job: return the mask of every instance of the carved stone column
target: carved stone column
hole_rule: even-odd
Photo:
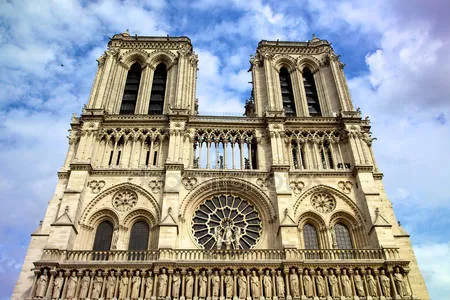
[[[198,282],[199,272],[200,271],[196,270],[194,272],[194,278],[193,295],[193,300],[198,300]],[[216,154],[217,152],[217,147],[216,149]]]

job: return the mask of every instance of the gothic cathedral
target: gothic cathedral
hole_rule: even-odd
[[[343,65],[329,43],[316,37],[307,42],[261,41],[250,61],[252,92],[245,105],[243,117],[199,116],[196,97],[197,58],[189,38],[133,36],[124,33],[113,35],[105,52],[98,60],[98,69],[88,103],[79,117],[72,116],[67,157],[58,175],[58,183],[43,220],[32,236],[21,273],[13,294],[12,299],[223,300],[378,299],[429,299],[408,235],[398,223],[383,187],[382,177],[374,158],[369,120],[353,107],[343,70]]]

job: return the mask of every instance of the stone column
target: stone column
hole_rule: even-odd
[[[224,271],[222,270],[220,270],[220,300],[224,300],[225,298],[223,283]]]
[[[159,270],[154,270],[154,276],[153,287],[152,296],[152,300],[155,300],[156,299],[156,295],[158,283],[158,276]]]
[[[285,279],[286,298],[286,300],[288,300],[292,299],[290,292],[290,287],[289,272],[289,268],[285,268],[283,271],[284,271]]]
[[[184,300],[185,298],[185,282],[186,270],[182,270],[181,273],[181,287],[180,300]]]
[[[61,298],[63,298],[63,300],[66,296],[67,288],[67,283],[68,279],[70,276],[70,271],[67,271],[62,274],[64,274],[63,285],[63,289],[61,294]]]
[[[171,299],[172,289],[172,283],[173,269],[170,269],[167,271],[168,275],[168,281],[167,294],[166,294],[168,299]]]
[[[198,283],[199,271],[197,270],[195,270],[193,274],[194,274],[194,278],[193,295],[193,300],[197,300],[198,298]],[[217,147],[216,149],[216,154],[217,152]]]
[[[52,295],[54,282],[54,278],[57,273],[58,272],[54,269],[53,268],[50,272],[50,278],[46,293],[46,298],[51,299],[52,299]]]

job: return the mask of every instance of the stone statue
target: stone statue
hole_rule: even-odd
[[[100,271],[97,271],[97,277],[96,275],[93,281],[92,293],[91,298],[94,299],[98,299],[100,298],[101,290],[102,290],[103,278]]]
[[[224,238],[223,238],[226,248],[226,249],[230,249],[231,245],[232,241],[233,243],[233,239],[232,237],[233,233],[230,225],[227,225],[224,230]]]
[[[322,275],[320,270],[318,270],[317,273],[316,277],[317,295],[319,297],[325,297],[326,295],[326,291],[325,293],[326,287],[325,281]]]
[[[134,299],[138,299],[140,295],[140,289],[141,283],[140,270],[136,271],[135,276],[133,276],[132,281],[131,298]]]
[[[285,296],[285,285],[283,275],[281,271],[282,270],[277,270],[277,273],[275,281],[276,281],[277,292],[277,296],[280,298],[284,298]]]
[[[161,273],[158,278],[158,297],[161,298],[165,298],[167,294],[167,289],[168,277],[166,273],[166,269],[162,269]]]
[[[272,298],[272,279],[270,275],[269,270],[266,270],[264,275],[263,278],[263,282],[265,298]]]
[[[106,280],[106,299],[111,299],[115,297],[115,292],[116,280],[117,280],[115,276],[114,275],[114,271],[110,270],[109,275]]]
[[[234,226],[236,227],[235,236],[235,249],[239,249],[241,248],[240,244],[240,240],[242,236],[242,229],[238,226]]]
[[[52,294],[52,298],[54,298],[59,299],[61,295],[61,292],[64,280],[63,272],[59,270],[58,277],[55,278],[54,283]]]
[[[35,296],[37,298],[41,298],[45,297],[48,281],[47,269],[44,269],[42,273],[37,281],[37,286]]]
[[[218,225],[215,229],[214,234],[216,242],[216,247],[219,251],[222,247],[223,239],[222,237],[221,230],[219,226]]]
[[[243,270],[240,270],[239,273],[238,279],[239,295],[239,299],[246,299],[247,297],[247,278]]]
[[[328,280],[330,284],[330,289],[331,295],[332,297],[336,297],[339,296],[340,293],[339,292],[338,279],[336,275],[335,276],[334,271],[332,268],[330,271],[330,275],[328,275]]]
[[[349,276],[347,275],[347,271],[345,268],[341,277],[342,288],[343,296],[348,297],[352,296],[352,292],[351,283]]]
[[[213,298],[217,298],[219,297],[220,283],[220,277],[218,271],[219,270],[214,270],[214,272],[211,278],[212,292],[212,296]]]
[[[205,270],[202,270],[200,275],[198,285],[199,283],[199,298],[204,299],[207,297],[207,287],[208,279]]]
[[[119,232],[119,228],[117,227],[116,227],[113,232],[111,245],[111,249],[115,250],[116,248],[117,250],[117,244],[119,236],[118,237]]]
[[[257,275],[255,270],[252,270],[252,275],[250,281],[251,285],[251,289],[252,297],[255,299],[259,299],[261,295],[260,290],[260,281],[258,276]]]
[[[152,271],[150,271],[149,270],[148,275],[145,280],[145,296],[144,294],[145,299],[150,299],[152,295],[153,287],[153,282]]]
[[[172,277],[172,298],[176,299],[180,297],[180,290],[181,282],[180,271],[176,269]]]
[[[81,280],[81,286],[79,294],[79,298],[83,299],[88,297],[88,294],[90,282],[89,272],[87,271],[85,271],[84,275]]]
[[[304,272],[303,278],[303,282],[304,292],[307,297],[312,297],[314,296],[313,289],[313,283],[311,278],[309,274],[309,270],[306,269]]]
[[[193,298],[193,294],[194,278],[190,269],[187,273],[185,281],[186,289],[185,294],[185,298],[187,299],[191,299]]]
[[[73,271],[67,281],[67,288],[66,297],[64,298],[70,299],[75,298],[76,289],[78,280],[77,276],[75,271]]]
[[[376,284],[377,285],[374,277],[372,274],[372,270],[369,270],[368,272],[367,279],[367,283],[368,295],[375,297],[379,296],[378,295],[377,290]]]
[[[298,298],[300,297],[299,288],[299,279],[295,269],[291,269],[289,277],[290,284],[291,294],[293,298]]]
[[[361,276],[359,273],[359,270],[355,270],[355,274],[353,277],[354,282],[355,286],[355,289],[358,296],[365,296],[365,294],[362,277]]]
[[[224,279],[225,287],[225,293],[226,299],[231,299],[233,296],[233,278],[230,270],[227,270],[226,275]]]
[[[391,296],[390,281],[389,277],[385,275],[385,270],[383,269],[381,269],[380,274],[380,278],[382,291],[384,295],[384,296],[389,297]]]
[[[407,292],[406,287],[403,276],[401,273],[399,268],[397,266],[395,269],[394,278],[394,282],[399,296],[407,296]]]
[[[127,297],[128,287],[129,283],[129,279],[127,271],[124,271],[122,276],[121,276],[119,288],[119,299],[126,299]]]

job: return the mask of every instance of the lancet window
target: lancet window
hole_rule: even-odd
[[[130,233],[130,238],[128,250],[147,250],[148,248],[149,234],[149,226],[147,222],[143,221],[139,221],[135,223],[134,224]]]
[[[303,227],[303,231],[304,245],[305,249],[319,249],[319,245],[317,232],[316,228],[312,225],[308,223],[306,223]]]
[[[285,67],[280,68],[279,76],[280,84],[282,100],[284,111],[287,117],[288,116],[295,116],[296,114],[295,103],[293,93],[292,84],[289,72]]]
[[[154,72],[153,81],[148,112],[148,114],[154,115],[163,113],[165,94],[166,88],[167,74],[167,70],[166,66],[161,62],[156,68]]]
[[[334,227],[335,234],[336,240],[336,244],[338,249],[351,249],[353,248],[350,233],[346,225],[345,225],[341,223],[337,223]]]
[[[120,111],[120,114],[134,114],[136,106],[137,98],[139,89],[141,74],[141,67],[139,63],[134,63],[129,69],[125,85],[125,89],[123,95]]]
[[[308,68],[304,68],[302,73],[303,75],[303,81],[306,97],[306,99],[310,116],[321,116],[321,111],[315,82],[314,77],[312,73]]]
[[[109,221],[104,221],[98,225],[96,232],[93,248],[93,250],[98,251],[103,251],[110,250],[113,232],[113,224]]]

